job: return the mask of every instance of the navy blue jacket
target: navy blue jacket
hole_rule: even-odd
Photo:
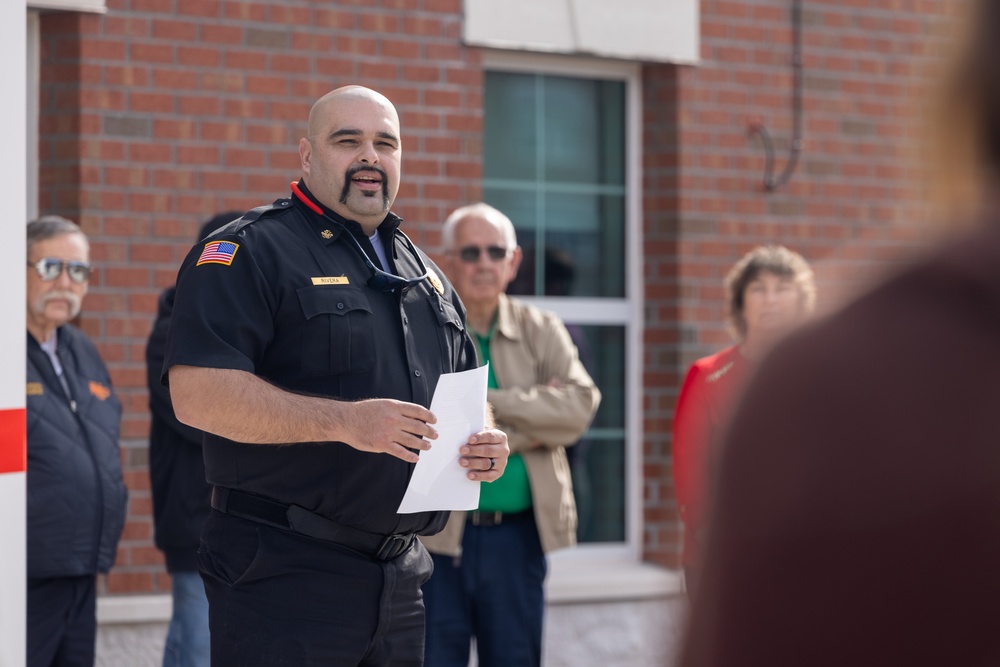
[[[109,374],[95,347],[82,332],[70,325],[58,328],[57,352],[69,386],[71,398],[66,395],[48,356],[32,336],[27,334],[27,573],[29,578],[47,578],[90,575],[108,571],[113,564],[126,513],[127,490],[123,482],[119,447],[119,435],[122,407],[112,388]]]

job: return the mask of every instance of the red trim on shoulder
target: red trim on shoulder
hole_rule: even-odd
[[[26,471],[26,413],[24,408],[0,410],[0,473],[21,472]]]

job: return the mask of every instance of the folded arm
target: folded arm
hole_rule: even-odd
[[[601,393],[579,359],[576,347],[564,326],[560,325],[548,331],[537,343],[539,363],[537,373],[537,384],[488,390],[488,399],[494,408],[498,425],[507,431],[511,451],[521,451],[539,446],[556,447],[572,445],[581,437],[588,427],[600,403]]]

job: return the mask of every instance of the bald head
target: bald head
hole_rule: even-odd
[[[401,144],[398,115],[392,103],[383,95],[365,87],[353,85],[333,90],[318,100],[310,111],[308,122],[308,136],[300,139],[299,150],[305,182],[315,197],[324,205],[348,219],[357,221],[370,236],[386,217],[398,191],[400,174]]]
[[[311,138],[325,130],[325,118],[328,112],[328,107],[347,100],[368,100],[383,108],[385,112],[393,117],[398,128],[398,115],[392,103],[383,95],[371,89],[358,85],[348,85],[333,90],[324,95],[315,102],[310,111],[308,119],[308,133]]]

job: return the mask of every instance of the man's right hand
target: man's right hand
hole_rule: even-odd
[[[438,432],[430,425],[436,423],[436,418],[431,411],[419,405],[391,399],[371,399],[362,401],[341,404],[344,414],[342,426],[345,432],[341,440],[352,447],[362,451],[385,453],[415,464],[418,459],[418,452],[430,449],[432,440],[438,438]]]

